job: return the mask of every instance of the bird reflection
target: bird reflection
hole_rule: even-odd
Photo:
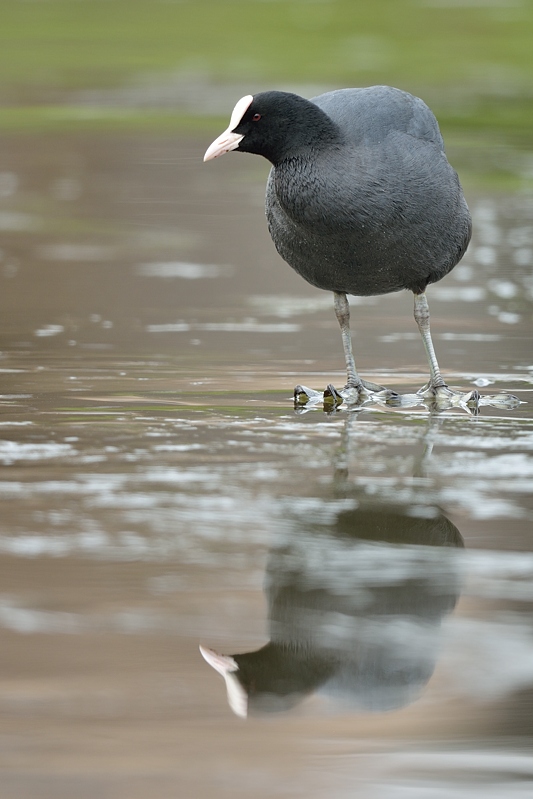
[[[266,577],[270,642],[256,651],[228,656],[200,646],[203,657],[225,678],[229,704],[237,715],[289,710],[311,694],[325,695],[343,710],[384,711],[400,708],[415,700],[433,673],[438,655],[441,620],[454,609],[460,590],[457,550],[464,546],[461,534],[436,506],[371,504],[345,490],[342,496],[325,502],[312,500],[287,523],[284,537],[270,554]],[[342,459],[337,477],[343,472]]]

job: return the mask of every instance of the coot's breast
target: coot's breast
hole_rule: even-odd
[[[309,150],[272,168],[267,185],[266,210],[270,232],[279,253],[306,280],[319,288],[359,295],[383,294],[406,288],[422,292],[427,284],[441,279],[461,258],[468,244],[471,228],[470,217],[456,173],[447,161],[437,123],[432,113],[422,101],[406,93],[387,87],[331,91],[312,100],[336,122],[342,132],[341,143]]]

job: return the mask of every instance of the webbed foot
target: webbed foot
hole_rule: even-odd
[[[421,397],[425,403],[436,410],[444,410],[456,407],[460,407],[473,415],[479,415],[481,405],[507,409],[515,409],[523,402],[512,394],[481,395],[477,389],[464,392],[452,390],[446,385],[432,386],[430,382],[417,392],[417,396]]]
[[[368,381],[362,380],[357,384],[348,384],[341,390],[336,389],[333,384],[329,384],[323,393],[305,386],[299,385],[294,388],[294,403],[297,410],[307,410],[322,404],[327,412],[335,410],[342,404],[350,408],[360,407],[375,401],[380,404],[395,406],[402,404],[401,395],[380,385]]]
[[[412,407],[424,404],[429,410],[439,412],[459,407],[473,416],[479,415],[481,406],[489,406],[504,409],[515,409],[521,405],[522,401],[514,395],[501,393],[493,395],[481,395],[476,389],[465,392],[451,389],[446,384],[434,385],[430,382],[414,394],[401,394],[361,379],[360,384],[352,385],[348,384],[342,389],[338,390],[330,383],[323,393],[298,384],[294,391],[294,403],[296,411],[303,412],[319,407],[331,414],[341,406],[350,410],[377,405],[392,407]]]

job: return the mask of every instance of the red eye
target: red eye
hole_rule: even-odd
[[[261,118],[261,114],[257,113],[255,113],[252,118],[253,123],[254,122],[258,122]]]

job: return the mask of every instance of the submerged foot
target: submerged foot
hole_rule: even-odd
[[[477,390],[473,390],[466,392],[456,391],[449,388],[446,384],[442,383],[435,385],[431,380],[417,392],[417,396],[421,397],[425,404],[436,410],[445,410],[450,408],[459,406],[467,410],[475,415],[479,414],[479,405],[481,396]]]
[[[400,397],[397,393],[380,385],[361,379],[359,383],[349,383],[338,391],[333,384],[329,384],[323,393],[301,385],[296,386],[294,390],[294,402],[296,408],[311,407],[323,403],[325,410],[334,410],[342,404],[351,407],[359,406],[376,401],[390,405],[395,405],[399,403]]]
[[[360,385],[347,385],[339,391],[330,383],[324,392],[318,391],[299,385],[294,389],[294,406],[300,412],[321,406],[326,412],[332,412],[341,407],[354,410],[375,405],[394,407],[411,407],[425,405],[429,410],[439,412],[454,408],[460,408],[474,416],[478,415],[482,406],[488,406],[513,410],[523,403],[514,395],[501,393],[493,395],[481,395],[476,389],[465,392],[451,389],[445,384],[434,385],[430,382],[414,394],[401,394],[361,379]]]
[[[431,381],[418,391],[416,396],[420,397],[425,404],[436,410],[444,410],[459,406],[473,415],[479,415],[481,405],[513,410],[523,402],[514,395],[501,393],[492,395],[483,395],[476,389],[464,392],[450,389],[447,385],[443,384],[436,386],[432,385]]]
[[[350,406],[361,405],[371,400],[373,394],[365,386],[348,386],[339,390],[332,384],[328,384],[327,388],[323,391],[316,391],[308,387],[300,385],[296,386],[294,390],[294,403],[296,409],[309,409],[323,404],[323,409],[329,412],[338,408],[342,403]]]
[[[349,405],[370,401],[374,401],[393,406],[399,404],[400,400],[400,396],[397,392],[374,383],[365,380],[361,380],[361,384],[354,386],[348,384],[338,392],[342,398]]]

